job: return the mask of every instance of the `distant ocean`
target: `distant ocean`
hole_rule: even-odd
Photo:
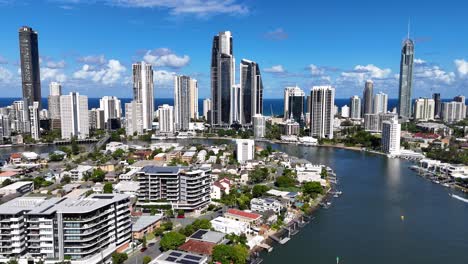
[[[284,114],[284,108],[283,99],[264,99],[264,107],[263,111],[264,115],[270,116],[272,113],[276,116]],[[155,101],[155,110],[159,105],[166,104],[173,105],[173,98],[156,98]],[[0,107],[12,105],[13,101],[20,100],[20,98],[0,98]],[[88,108],[99,108],[99,102],[100,98],[88,98]],[[335,104],[340,108],[345,105],[350,105],[350,99],[346,98],[347,99],[335,99]],[[397,106],[398,100],[396,99],[388,99],[388,110],[390,111]],[[120,98],[122,105],[122,110],[125,111],[124,104],[129,102],[133,99],[127,98]],[[203,99],[199,99],[199,115],[203,114]],[[46,98],[42,98],[42,108],[48,108],[48,103]],[[444,99],[441,101],[451,101],[451,99]]]

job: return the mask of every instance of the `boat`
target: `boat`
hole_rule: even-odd
[[[452,193],[448,195],[451,196],[451,197],[464,202],[467,203],[468,203],[468,199],[462,197],[454,194]]]

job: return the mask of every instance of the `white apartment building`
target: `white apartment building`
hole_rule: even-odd
[[[234,234],[236,235],[247,234],[251,232],[249,223],[243,222],[238,221],[224,217],[220,216],[210,221],[213,229],[216,231],[226,234]]]
[[[109,119],[120,119],[122,116],[122,109],[121,102],[117,97],[113,96],[105,96],[100,99],[100,109],[104,111],[104,119],[106,123],[107,123]]]
[[[273,211],[276,213],[280,213],[280,212],[283,207],[281,203],[278,200],[270,198],[253,198],[250,203],[252,212],[253,211],[260,212]]]
[[[253,122],[253,128],[254,138],[263,138],[265,137],[266,125],[266,119],[263,115],[259,114],[255,114],[252,118]]]
[[[35,140],[39,140],[40,136],[40,128],[39,109],[39,102],[33,102],[32,105],[29,106],[29,117],[31,128],[31,137]]]
[[[450,123],[457,122],[464,119],[466,116],[466,106],[463,102],[459,102],[453,101],[451,102],[444,102],[442,107],[442,111],[443,121],[446,122]]]
[[[355,95],[350,98],[351,111],[350,116],[351,119],[361,119],[361,107],[362,109],[361,103],[361,99],[359,96]]]
[[[89,123],[90,129],[105,129],[105,119],[104,110],[97,108],[91,108],[93,109],[89,110]]]
[[[379,132],[381,131],[379,127],[380,121],[380,116],[381,115],[373,113],[375,114],[364,114],[364,125],[365,131],[372,132]]]
[[[311,120],[310,124],[311,128],[311,136],[315,138],[324,138],[333,139],[333,123],[334,117],[332,112],[334,104],[335,96],[335,88],[328,86],[313,86],[311,93],[311,114],[310,116]]]
[[[210,112],[212,107],[211,99],[207,98],[203,100],[203,114],[206,121],[208,121],[209,114],[209,110]]]
[[[138,203],[148,205],[171,205],[173,209],[180,209],[188,211],[200,211],[206,208],[210,202],[211,170],[206,167],[178,167],[168,166],[164,167],[154,166],[144,166],[137,174],[138,181],[140,186],[138,193]]]
[[[255,141],[250,139],[238,139],[236,140],[237,152],[237,162],[242,163],[246,161],[254,159],[255,149]]]
[[[72,137],[76,137],[80,139],[86,139],[89,135],[89,124],[88,101],[88,97],[75,92],[72,92],[68,95],[62,95],[60,98],[61,127],[62,139],[69,139]]]
[[[21,264],[41,260],[47,263],[55,263],[70,259],[71,264],[97,264],[109,259],[111,254],[118,248],[127,245],[131,240],[130,200],[128,195],[116,194],[101,194],[99,195],[92,195],[85,198],[73,198],[67,197],[47,199],[43,197],[21,197],[0,205],[0,236],[3,240],[0,244],[0,260],[6,262],[13,258],[17,258]]]
[[[152,65],[146,63],[143,61],[132,65],[133,71],[133,91],[134,93],[133,100],[141,104],[142,109],[142,113],[139,120],[143,120],[143,130],[151,130],[152,126],[154,107],[154,89],[153,72]]]
[[[83,180],[84,176],[88,174],[88,175],[92,173],[93,169],[93,167],[88,165],[78,165],[77,167],[68,171],[66,171],[62,172],[61,176],[62,178],[65,176],[69,176],[73,182],[78,182]]]
[[[425,121],[430,120],[434,120],[435,108],[435,103],[434,99],[424,98],[419,98],[415,100],[414,109],[414,118],[417,120]]]
[[[326,167],[323,165],[303,164],[305,165],[296,166],[295,170],[296,170],[297,179],[300,183],[307,182],[319,182],[325,184],[325,180],[321,178],[321,175],[322,169]]]
[[[382,124],[382,140],[381,138],[382,151],[385,153],[392,155],[398,154],[400,151],[400,140],[401,128],[401,124],[399,124],[397,120],[394,119],[390,121],[384,121]]]
[[[134,100],[129,103],[125,103],[125,124],[126,134],[127,136],[131,136],[135,134],[140,135],[142,135],[144,131],[143,116],[143,104]]]
[[[50,82],[49,86],[48,107],[50,119],[51,119],[51,126],[53,129],[60,128],[60,97],[62,94],[62,88],[60,83],[56,82]]]
[[[175,131],[174,114],[174,107],[166,104],[163,104],[158,107],[157,113],[159,125],[159,131],[162,133],[172,133]]]
[[[341,107],[341,117],[344,118],[349,118],[350,116],[350,110],[349,106],[345,105]]]
[[[243,96],[241,87],[238,83],[237,85],[233,85],[230,90],[230,124],[237,123],[241,124],[241,117],[243,113]]]
[[[373,106],[373,112],[374,114],[385,113],[388,111],[388,95],[384,93],[380,92],[374,95]]]

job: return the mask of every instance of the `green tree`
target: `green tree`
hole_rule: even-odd
[[[326,179],[328,177],[328,173],[325,167],[322,167],[321,172],[320,174],[322,179]]]
[[[208,219],[196,219],[192,224],[188,225],[180,230],[180,233],[184,234],[185,236],[189,236],[191,235],[200,229],[204,229],[208,230],[212,228],[211,223]]]
[[[72,137],[71,142],[71,151],[73,155],[75,155],[79,154],[80,150],[78,144],[76,140],[76,137]]]
[[[65,177],[64,175],[60,181],[60,183],[65,184],[69,184],[71,181],[72,180],[70,176],[69,175],[65,175]]]
[[[102,169],[98,168],[99,169],[94,169],[89,179],[94,182],[103,182],[105,178],[105,174],[106,174]]]
[[[173,250],[177,248],[185,242],[186,236],[178,232],[172,231],[165,234],[164,235],[161,240],[160,243],[161,248],[165,251],[173,249]]]
[[[245,246],[241,245],[235,245],[233,246],[221,244],[222,245],[216,245],[213,249],[213,251],[212,258],[214,262],[219,262],[223,264],[245,264],[249,253],[247,248]]]
[[[263,196],[266,192],[270,190],[270,188],[268,186],[264,185],[255,185],[252,189],[252,195],[255,199],[256,198]]]
[[[275,186],[282,188],[287,188],[295,186],[296,183],[294,179],[290,177],[286,176],[280,176],[276,179],[275,184]]]
[[[263,167],[256,167],[255,169],[249,172],[249,181],[254,184],[263,182],[264,181],[268,178],[269,174],[269,172],[267,168]]]
[[[113,159],[117,159],[115,160],[119,159],[124,156],[125,152],[123,149],[118,149],[112,153],[112,154]]]
[[[153,259],[149,256],[144,256],[142,262],[144,264],[149,264],[152,260]]]
[[[306,182],[303,186],[303,193],[310,196],[314,197],[318,194],[323,194],[324,191],[322,186],[321,186],[320,182]]]
[[[128,255],[126,253],[122,253],[114,252],[112,255],[112,263],[115,264],[122,264],[128,259]]]
[[[113,188],[112,183],[108,182],[104,184],[103,189],[103,193],[105,193],[109,194],[113,193]]]
[[[12,258],[5,263],[7,264],[18,264],[18,263],[17,259],[13,258]]]
[[[146,236],[143,236],[142,241],[142,247],[145,248],[147,247],[147,240]]]
[[[2,187],[4,187],[11,184],[13,182],[9,179],[5,179],[2,183]]]

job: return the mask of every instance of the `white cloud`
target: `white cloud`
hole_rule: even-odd
[[[426,61],[421,59],[417,59],[419,58],[415,59],[414,60],[414,64],[418,65],[419,63],[419,65],[424,64],[426,64]]]
[[[340,77],[342,82],[343,81],[347,81],[354,82],[360,84],[364,83],[367,79],[383,79],[388,78],[391,73],[391,69],[383,69],[376,66],[372,64],[365,65],[367,66],[359,65],[355,66],[353,70],[351,71],[342,72]]]
[[[105,56],[101,54],[102,55],[92,55],[80,57],[76,60],[79,62],[87,64],[95,64],[102,65],[106,63],[107,61],[105,58]]]
[[[5,83],[10,83],[12,81],[13,77],[13,75],[11,71],[3,67],[0,67],[0,83],[4,84]]]
[[[468,75],[468,62],[463,59],[458,59],[454,61],[454,62],[456,66],[457,74],[458,72],[459,76],[464,77],[467,75]]]
[[[0,64],[8,64],[8,60],[2,56],[0,54]]]
[[[284,28],[278,28],[272,31],[268,31],[270,32],[265,33],[265,38],[273,40],[284,40],[288,38],[288,34],[282,29]]]
[[[447,72],[437,65],[423,64],[416,64],[414,71],[414,77],[416,81],[422,81],[421,86],[424,87],[429,87],[440,85],[448,85],[453,84],[456,80],[455,73],[451,72]]]
[[[106,85],[112,85],[116,83],[122,78],[122,74],[125,72],[126,68],[117,60],[111,59],[105,66],[100,68],[96,68],[87,64],[83,65],[81,69],[77,71],[72,76],[77,79],[88,79],[94,82],[99,83]]]
[[[46,61],[45,66],[49,68],[56,69],[61,68],[59,69],[64,68],[65,68],[66,64],[64,60],[57,61],[53,61],[49,60],[50,61]]]
[[[176,73],[163,70],[156,70],[158,71],[154,71],[154,75],[155,87],[158,88],[173,88],[174,82],[174,76],[176,76]]]
[[[60,70],[57,68],[51,68],[45,67],[40,69],[40,73],[41,81],[47,81],[45,80],[61,82],[64,83],[67,79],[66,75]]]
[[[190,57],[186,55],[178,56],[171,51],[170,49],[166,48],[161,48],[150,51],[147,51],[143,58],[147,62],[151,64],[156,67],[163,67],[180,68],[186,66],[190,61]]]
[[[313,64],[310,64],[309,67],[310,72],[312,76],[321,76],[325,74],[325,69],[317,66]]]
[[[264,71],[264,72],[273,73],[285,73],[286,71],[282,65],[275,65],[269,68],[265,68]]]
[[[248,13],[248,9],[245,5],[239,4],[237,0],[109,0],[110,4],[126,7],[151,8],[159,8],[168,9],[172,15],[195,14],[193,15],[202,16],[218,14],[244,14]]]

